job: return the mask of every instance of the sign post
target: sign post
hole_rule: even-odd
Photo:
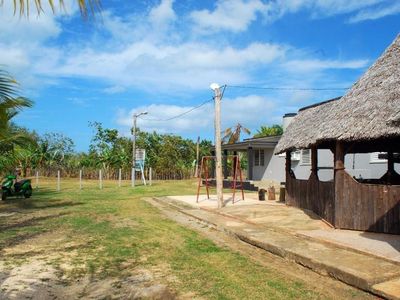
[[[134,172],[138,171],[141,172],[143,184],[146,185],[146,182],[144,173],[144,169],[145,163],[146,153],[145,149],[136,149],[135,158],[135,165]]]

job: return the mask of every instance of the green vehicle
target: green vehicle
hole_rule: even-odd
[[[32,190],[31,181],[30,179],[26,179],[13,183],[16,179],[16,175],[9,175],[5,177],[1,187],[2,191],[2,196],[1,198],[4,202],[8,197],[15,196],[22,196],[25,198],[30,198],[32,194]]]

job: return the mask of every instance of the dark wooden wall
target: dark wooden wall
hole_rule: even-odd
[[[319,181],[318,177],[311,173],[309,180],[300,180],[295,178],[292,174],[288,173],[286,176],[286,203],[289,205],[312,211],[333,225],[335,218],[335,207],[334,186],[334,182],[325,182]]]
[[[358,182],[354,179],[344,170],[340,170],[337,179],[337,185],[343,184],[342,188],[336,189],[336,199],[335,203],[336,209],[335,227],[344,229],[348,229],[389,233],[396,234],[400,234],[400,185],[367,184]]]

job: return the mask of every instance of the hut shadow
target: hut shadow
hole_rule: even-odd
[[[360,235],[366,238],[388,243],[395,250],[400,253],[400,200],[399,202],[378,219],[376,222],[367,229],[367,232],[364,232]],[[380,228],[384,228],[387,233],[376,233]],[[385,223],[389,222],[389,227],[385,228],[385,227]]]

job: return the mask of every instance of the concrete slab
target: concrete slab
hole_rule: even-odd
[[[387,298],[392,299],[400,299],[400,278],[396,278],[396,279],[377,284],[372,287],[375,291],[375,293],[383,295]]]
[[[197,208],[177,207],[172,202],[177,201],[178,197],[161,198],[157,200],[172,205],[182,212],[198,219],[220,230],[237,237],[241,240],[280,256],[296,262],[321,274],[328,275],[361,289],[372,292],[378,295],[392,299],[400,298],[400,291],[397,287],[400,281],[400,268],[398,262],[368,254],[364,251],[355,250],[350,247],[344,247],[338,243],[322,241],[320,239],[324,234],[336,232],[311,214],[279,204],[270,204],[266,201],[261,204],[251,204],[244,206],[231,205],[219,210],[218,209],[198,206]],[[352,235],[346,236],[345,240],[354,245],[360,241],[364,248],[369,246],[363,233],[358,233],[359,240],[351,243]],[[312,231],[317,238],[307,237],[302,234]],[[381,244],[375,244],[374,248],[379,249]],[[336,239],[340,241],[342,237],[336,234]]]
[[[200,195],[198,203],[197,201],[196,203],[197,197],[196,195],[186,195],[182,196],[168,196],[169,199],[179,201],[193,207],[202,207],[218,209],[217,195],[210,195],[210,198],[208,200],[206,195]],[[227,194],[223,194],[226,207],[234,206],[251,205],[263,205],[267,202],[271,202],[276,203],[275,201],[259,201],[257,193],[246,193],[243,201],[241,197],[241,192],[236,193],[234,202],[233,204],[233,200],[232,193]]]
[[[342,246],[347,247],[384,258],[393,261],[400,263],[400,235],[396,235],[375,233],[355,231],[334,229],[329,229],[327,230],[298,231],[298,233],[316,239],[337,244]]]

